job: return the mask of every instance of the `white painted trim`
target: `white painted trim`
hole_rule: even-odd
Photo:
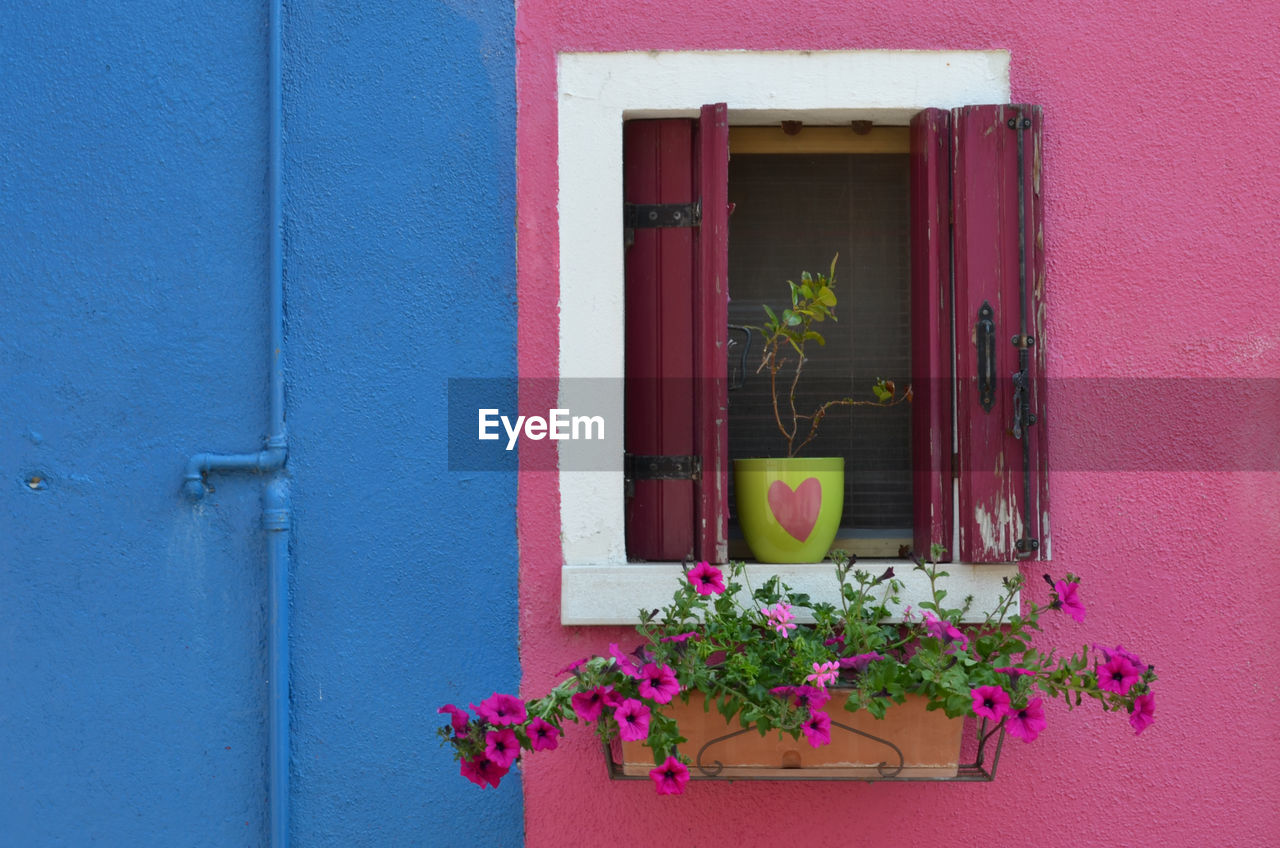
[[[559,243],[561,407],[573,409],[572,380],[587,377],[623,381],[622,121],[628,117],[695,116],[703,103],[726,102],[732,124],[770,123],[785,118],[816,124],[838,124],[857,119],[904,125],[920,109],[1010,100],[1008,51],[781,51],[653,52],[562,54],[558,58]],[[602,594],[604,584],[628,585],[647,592],[656,566],[627,565],[625,557],[621,440],[605,470],[559,472],[564,567],[562,621],[579,623],[592,618],[591,609],[615,610],[615,604]],[[603,415],[615,432],[622,432],[622,392],[593,397],[592,413]],[[578,579],[589,573],[611,575],[600,584]],[[616,611],[594,617],[615,621]],[[631,619],[638,606],[628,601]]]
[[[561,620],[565,625],[635,625],[640,610],[660,609],[671,603],[673,594],[682,579],[680,563],[627,563],[619,565],[593,566],[566,566],[562,569]],[[940,579],[939,586],[948,592],[944,605],[961,607],[966,596],[973,596],[973,602],[965,621],[982,621],[988,611],[994,610],[1001,592],[1003,579],[1018,574],[1017,565],[980,565],[950,564],[942,567],[950,576]],[[811,565],[747,565],[747,577],[752,587],[760,587],[770,575],[776,574],[796,592],[809,594],[814,602],[828,602],[839,606],[838,585],[831,562]],[[902,604],[892,608],[899,619],[904,606],[917,604],[930,598],[928,578],[901,560],[859,560],[858,567],[872,574],[881,573],[886,567],[894,566],[896,578],[904,584],[900,597]]]

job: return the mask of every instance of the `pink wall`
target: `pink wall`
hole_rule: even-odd
[[[1280,139],[1275,109],[1280,82],[1280,31],[1268,0],[1229,4],[1150,0],[1118,13],[1107,3],[884,0],[797,0],[784,6],[752,0],[582,0],[524,0],[517,9],[519,352],[522,377],[555,375],[557,290],[555,54],[559,51],[662,49],[1008,49],[1012,56],[1013,100],[1044,105],[1050,375],[1061,392],[1050,398],[1054,571],[1081,574],[1091,609],[1085,625],[1051,623],[1050,640],[1122,642],[1158,666],[1157,724],[1136,740],[1122,717],[1052,705],[1049,729],[1032,745],[1009,741],[995,782],[989,785],[696,783],[684,798],[659,798],[647,783],[608,782],[593,737],[581,728],[553,756],[531,757],[525,770],[527,845],[593,845],[761,845],[833,832],[846,843],[891,845],[943,839],[949,844],[1119,845],[1157,842],[1166,846],[1277,844],[1280,759],[1275,623],[1280,612],[1280,409],[1275,400],[1280,367],[1280,181],[1272,164]],[[559,625],[558,491],[552,474],[530,471],[520,480],[521,650],[526,695],[541,694],[563,664],[603,648],[624,631]],[[1109,377],[1102,385],[1134,392],[1101,418],[1069,378]],[[1231,447],[1241,471],[1222,473],[1200,458],[1205,435]],[[1099,442],[1130,446],[1127,472],[1098,472]],[[1137,382],[1150,377],[1196,378],[1177,383]]]

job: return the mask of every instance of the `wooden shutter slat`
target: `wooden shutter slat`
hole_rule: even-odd
[[[626,386],[625,393],[625,450],[632,455],[682,456],[694,454],[692,376],[694,327],[692,291],[696,268],[692,229],[677,228],[641,229],[633,231],[633,242],[626,250],[625,333]],[[693,178],[693,124],[686,119],[627,122],[624,126],[624,201],[631,204],[690,203],[696,199]],[[634,480],[626,505],[628,558],[657,561],[679,561],[693,554],[694,485],[691,480]]]
[[[1021,557],[1016,543],[1027,532],[1042,543],[1034,557],[1047,556],[1047,477],[1043,469],[1045,451],[1043,262],[1039,156],[1042,118],[1039,107],[1014,105],[963,107],[952,112],[954,274],[957,390],[959,557],[968,562],[1011,562]],[[1024,131],[1026,276],[1030,302],[1028,332],[1036,338],[1028,366],[1036,424],[1026,431],[1031,461],[1024,467],[1022,442],[1013,436],[1014,406],[1013,373],[1018,370],[1018,351],[1011,339],[1020,332],[1018,165],[1017,133],[1007,122],[1024,115],[1032,119],[1032,127]],[[979,394],[977,324],[983,303],[990,304],[994,322],[995,388],[991,410],[984,411]],[[1030,474],[1030,499],[1024,473]]]
[[[954,509],[951,470],[952,436],[952,355],[950,273],[950,112],[928,108],[914,117],[910,126],[911,254],[911,327],[913,515],[914,549],[921,557],[929,557],[932,544],[940,543],[948,550],[943,560],[950,560]]]
[[[728,409],[727,360],[728,336],[728,179],[729,138],[726,104],[703,105],[699,121],[699,153],[697,167],[702,216],[696,237],[699,266],[696,299],[696,398],[695,431],[703,472],[695,487],[697,494],[696,528],[697,549],[695,558],[720,563],[728,561],[728,449],[727,422]]]

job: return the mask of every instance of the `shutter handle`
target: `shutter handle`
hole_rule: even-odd
[[[975,336],[977,351],[977,360],[979,400],[984,412],[990,412],[994,404],[995,385],[996,381],[995,374],[995,327],[993,321],[993,311],[988,301],[984,301],[979,310]]]

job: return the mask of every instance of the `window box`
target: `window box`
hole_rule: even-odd
[[[926,711],[927,698],[909,695],[905,703],[891,706],[881,721],[865,711],[843,711],[843,697],[837,688],[829,710],[832,720],[830,744],[815,748],[804,739],[777,732],[762,735],[754,729],[726,719],[715,709],[708,709],[702,692],[691,692],[688,703],[676,698],[664,711],[676,720],[688,741],[681,749],[691,758],[690,779],[771,780],[934,780],[990,781],[994,778],[1003,741],[1003,731],[983,737],[984,725],[971,719],[947,717],[942,711]],[[654,765],[652,751],[639,742],[615,742],[605,749],[611,778],[647,778]]]

